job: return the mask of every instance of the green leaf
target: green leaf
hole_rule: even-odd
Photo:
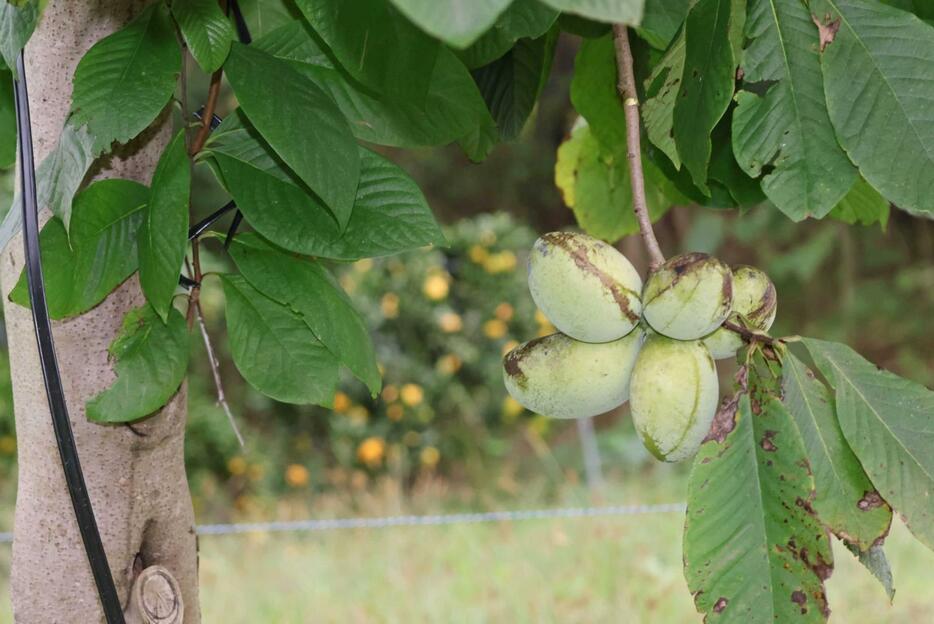
[[[888,534],[892,516],[891,509],[879,496],[844,437],[838,422],[831,393],[800,360],[788,352],[783,361],[783,402],[794,420],[803,441],[816,485],[816,497],[812,504],[822,522],[836,535],[845,541],[856,546],[861,552],[869,550],[875,542]]]
[[[16,138],[17,134],[12,75],[9,71],[0,69],[0,169],[10,168],[15,163],[17,148]]]
[[[894,580],[893,575],[882,545],[878,544],[873,546],[867,551],[863,552],[853,545],[848,543],[844,543],[848,549],[859,561],[880,583],[888,596],[890,603],[894,600],[895,593]]]
[[[612,153],[602,147],[585,123],[575,128],[570,139],[566,140],[558,149],[555,173],[556,184],[562,193],[565,204],[573,210],[578,224],[590,235],[612,242],[626,235],[638,231],[638,224],[632,209],[631,183],[625,153]],[[650,161],[644,160],[646,196],[650,217],[655,222],[672,206],[671,195],[678,196],[665,177]]]
[[[549,72],[554,52],[555,37],[546,35],[533,40],[527,39],[520,39],[511,50],[489,65],[474,70],[473,75],[499,130],[500,137],[504,140],[512,140],[518,137],[534,107]]]
[[[721,185],[737,207],[746,207],[755,205],[765,201],[765,196],[761,189],[759,181],[751,178],[740,168],[735,159],[732,146],[729,137],[729,120],[725,118],[712,133],[712,150],[708,176],[708,180],[712,193],[711,202],[717,201],[717,187]],[[710,202],[703,202],[704,205],[709,205]]]
[[[292,0],[237,0],[251,35],[254,39],[262,37],[286,24],[293,23],[297,20],[302,20],[302,15]]]
[[[440,45],[408,20],[386,0],[296,0],[297,5],[316,32],[326,43],[342,66],[351,76],[379,94],[398,100],[410,100],[420,104],[424,100]]]
[[[805,454],[792,420],[778,398],[780,392],[773,382],[751,370],[749,374],[749,391],[742,391],[719,409],[712,430],[694,460],[690,476],[683,551],[685,575],[697,607],[711,621],[769,624],[776,622],[824,622],[828,614],[823,582],[832,570],[833,562],[828,535],[807,505],[814,490]]]
[[[472,70],[488,64],[503,56],[519,39],[526,38],[535,39],[547,33],[559,16],[559,12],[542,4],[536,0],[514,0],[495,22],[492,27],[469,47],[457,52],[458,57]]]
[[[470,160],[474,162],[480,162],[484,160],[498,143],[500,136],[496,123],[486,107],[484,106],[485,115],[477,126],[465,135],[458,139],[458,144]]]
[[[890,204],[870,184],[860,177],[850,190],[828,215],[833,218],[851,224],[860,224],[868,226],[878,222],[884,232],[889,218]]]
[[[673,134],[673,130],[675,103],[680,89],[685,60],[685,37],[683,29],[672,42],[660,61],[655,66],[651,74],[645,83],[646,100],[642,107],[642,117],[648,139],[667,156],[677,170],[681,169],[681,160],[678,154]]]
[[[576,56],[570,90],[571,101],[576,111],[586,119],[591,131],[605,148],[614,153],[624,155],[626,151],[626,123],[623,105],[616,87],[618,81],[614,44],[612,34],[608,34],[596,39],[584,39]]]
[[[762,189],[772,202],[791,219],[798,221],[808,217],[823,218],[853,185],[857,172],[836,141],[824,101],[819,55],[814,43],[816,30],[807,8],[798,0],[750,0],[745,32],[748,43],[743,55],[743,89],[736,94],[737,107],[733,113],[732,139],[737,161],[748,175],[761,179]]]
[[[138,233],[138,250],[141,287],[147,299],[162,319],[166,319],[169,312],[187,247],[187,235],[189,224],[189,197],[191,178],[191,170],[182,129],[175,137],[161,156],[151,181],[151,194],[143,222]]]
[[[679,157],[691,174],[696,186],[707,194],[707,171],[711,150],[710,134],[729,106],[733,93],[736,65],[736,40],[741,37],[744,17],[744,3],[740,0],[699,0],[691,9],[685,21],[685,60],[678,92],[674,103],[672,131]]]
[[[327,270],[317,261],[299,257],[277,249],[253,233],[242,233],[235,239],[230,252],[240,272],[253,287],[272,299],[298,313],[320,341],[367,386],[375,398],[381,387],[381,377],[377,366],[374,348],[365,324],[347,296]]]
[[[16,60],[20,52],[25,46],[32,34],[38,21],[40,10],[40,4],[38,0],[26,0],[22,2],[11,2],[11,0],[0,0],[0,56],[15,78],[16,74]]]
[[[882,497],[898,511],[914,535],[928,547],[934,549],[934,455],[930,451],[934,443],[934,392],[917,383],[904,379],[877,367],[843,344],[805,338],[804,343],[819,369],[835,389],[837,416],[844,436]]]
[[[644,0],[540,0],[545,4],[561,11],[571,13],[603,22],[620,23],[635,25],[639,24],[642,17]]]
[[[236,275],[222,275],[226,302],[226,314],[230,349],[234,362],[246,381],[265,395],[282,402],[331,406],[338,379],[338,362],[334,355],[319,341],[300,315],[260,293],[241,277]]]
[[[252,46],[285,60],[327,93],[350,123],[351,130],[359,139],[376,144],[403,147],[446,145],[469,132],[490,117],[485,104],[470,74],[450,51],[443,48],[438,54],[424,102],[420,104],[404,100],[396,101],[375,97],[362,88],[340,68],[335,66],[315,40],[310,28],[302,22],[292,22],[255,41]]]
[[[65,124],[56,146],[37,168],[36,176],[38,206],[48,206],[53,214],[62,220],[67,230],[70,223],[73,197],[93,162],[100,152],[95,150],[93,139],[84,126],[78,128],[69,119]],[[9,241],[22,227],[21,195],[17,191],[11,208],[7,213],[0,228],[0,249],[6,246]]]
[[[136,136],[151,124],[168,102],[175,90],[181,67],[181,54],[168,8],[163,2],[155,2],[147,7],[128,25],[95,43],[81,59],[74,73],[72,100],[72,121],[77,127],[85,124],[94,140],[95,152],[107,151],[113,142],[125,143]]]
[[[318,86],[280,59],[252,47],[235,42],[224,68],[241,106],[254,126],[287,164],[326,204],[342,230],[347,225],[353,204],[354,192],[358,184],[360,169],[358,153],[349,125],[331,99]]]
[[[218,129],[206,147],[207,153],[215,162],[225,185],[250,223],[259,233],[281,247],[307,255],[345,260],[390,254],[431,244],[444,244],[444,239],[417,184],[400,169],[389,161],[361,147],[359,151],[362,169],[352,214],[346,230],[342,233],[317,199],[303,190],[253,131],[243,125],[233,131],[235,116],[230,116]]]
[[[464,48],[472,43],[495,22],[497,18],[510,4],[511,0],[391,0],[394,5],[407,17],[426,32],[457,48]]]
[[[664,51],[674,39],[685,19],[691,4],[691,0],[651,0],[646,3],[642,19],[637,30],[638,34],[654,48]]]
[[[172,308],[165,323],[149,305],[129,311],[124,319],[122,329],[109,348],[117,378],[113,385],[90,400],[86,407],[87,418],[93,422],[106,423],[121,423],[135,421],[150,415],[165,405],[178,390],[186,373],[189,356],[189,340],[185,319],[178,310]]]
[[[145,206],[149,198],[149,190],[145,186],[133,181],[120,179],[106,179],[93,183],[76,196],[70,238],[61,221],[56,218],[49,220],[40,233],[40,247],[49,315],[55,320],[79,315],[94,307],[137,269],[137,231],[143,219]],[[9,298],[15,303],[29,308],[30,302],[24,269]]]
[[[833,28],[824,27],[824,51],[820,54],[828,112],[839,141],[864,178],[888,200],[905,210],[934,215],[934,117],[929,113],[934,105],[934,82],[923,78],[934,74],[934,28],[913,15],[878,3],[859,0],[815,0],[810,10]],[[831,31],[835,33],[828,44],[827,37]]]
[[[213,72],[223,64],[230,49],[231,42],[236,39],[236,34],[230,21],[224,14],[215,0],[181,0],[172,3],[171,11],[178,25],[190,52],[201,68],[207,73]]]

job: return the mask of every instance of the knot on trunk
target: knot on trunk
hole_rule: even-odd
[[[131,589],[129,602],[126,614],[127,624],[183,624],[184,605],[180,588],[178,583],[168,570],[162,566],[155,565],[146,568],[137,576]]]

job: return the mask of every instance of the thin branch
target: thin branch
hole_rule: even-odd
[[[200,303],[195,303],[195,313],[205,346],[213,376],[217,392],[217,404],[222,407],[228,419],[230,425],[241,447],[245,446],[244,440],[239,430],[225,395],[220,374],[219,364],[203,319]]]
[[[653,271],[664,263],[665,259],[654,233],[647,207],[641,151],[639,104],[633,68],[633,60],[626,25],[616,23],[613,27],[618,74],[618,91],[623,100],[626,124],[627,152],[633,199],[633,209],[639,224],[641,235],[650,257],[650,266]]]
[[[213,118],[217,103],[220,91],[223,69],[219,68],[212,74],[208,92],[208,96],[201,119],[202,124],[195,138],[190,147],[189,154],[193,156],[199,153],[203,147],[211,130],[211,122]],[[186,118],[185,123],[189,122]]]

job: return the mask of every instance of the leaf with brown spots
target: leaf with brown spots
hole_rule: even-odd
[[[819,48],[822,53],[830,43],[832,43],[840,27],[840,19],[831,20],[828,14],[823,21],[812,14],[812,20],[818,29],[819,41]]]
[[[750,624],[773,624],[777,622],[825,622],[829,612],[823,583],[832,571],[833,561],[828,532],[820,525],[809,503],[815,489],[803,446],[790,415],[780,401],[779,381],[765,368],[758,353],[759,366],[749,368],[748,392],[739,393],[736,425],[722,441],[712,437],[702,445],[691,471],[684,541],[685,576],[698,609],[712,621]],[[753,400],[761,407],[758,414],[752,411]],[[767,440],[774,450],[763,448],[762,441]]]
[[[892,518],[891,509],[878,494],[846,440],[838,422],[832,392],[798,359],[790,353],[785,356],[783,368],[784,404],[791,416],[803,441],[809,463],[814,475],[816,494],[813,505],[821,521],[838,537],[855,545],[859,551],[866,551],[881,537],[887,534]]]
[[[835,391],[836,414],[843,435],[866,472],[874,487],[864,487],[852,504],[861,517],[876,513],[883,507],[868,507],[864,510],[859,509],[858,502],[866,492],[874,489],[899,512],[916,538],[930,548],[934,549],[934,455],[934,392],[920,384],[879,369],[846,345],[804,337],[804,342],[819,369]]]

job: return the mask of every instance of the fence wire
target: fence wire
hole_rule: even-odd
[[[316,532],[350,529],[379,529],[397,527],[414,527],[460,525],[484,523],[496,523],[535,520],[609,517],[684,512],[686,507],[684,503],[663,503],[590,507],[576,507],[425,515],[407,515],[376,517],[361,517],[225,524],[204,524],[197,527],[198,535],[226,535],[252,533]],[[0,533],[0,543],[10,543],[13,538],[13,533]]]

